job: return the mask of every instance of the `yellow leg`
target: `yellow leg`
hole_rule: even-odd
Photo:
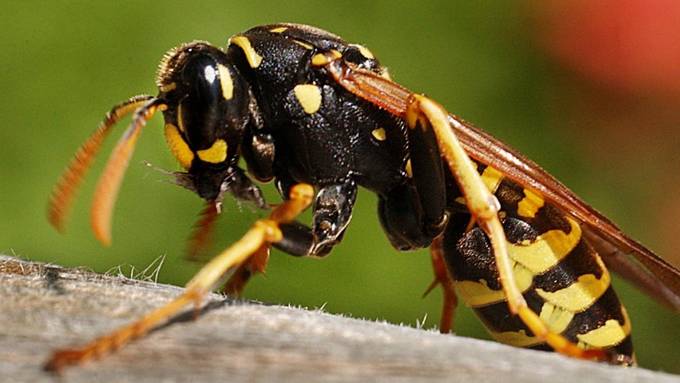
[[[241,239],[218,255],[202,268],[186,286],[186,291],[181,295],[165,305],[149,313],[133,323],[120,328],[107,335],[100,337],[81,347],[56,351],[45,365],[45,370],[57,372],[70,365],[78,364],[94,358],[98,358],[114,351],[133,340],[145,335],[148,331],[171,318],[189,304],[200,305],[201,301],[215,286],[227,271],[242,264],[254,253],[263,246],[280,241],[283,236],[277,224],[292,221],[311,204],[314,193],[313,189],[310,185],[300,184],[292,188],[290,198],[274,209],[268,219],[257,220]]]
[[[254,274],[259,273],[264,273],[269,259],[270,251],[270,245],[268,244],[262,246],[245,262],[234,271],[226,283],[221,293],[232,296],[240,296],[246,285]]]
[[[583,350],[559,334],[552,333],[540,319],[538,315],[529,308],[516,284],[507,247],[507,241],[498,214],[500,206],[498,201],[485,185],[476,169],[453,132],[448,119],[448,114],[440,105],[424,96],[412,95],[407,109],[406,120],[411,128],[420,125],[421,129],[433,128],[438,141],[440,151],[447,162],[466,200],[466,205],[476,223],[488,236],[492,246],[502,288],[507,299],[510,312],[519,316],[523,322],[538,338],[542,339],[557,352],[574,357],[586,359],[608,360],[608,354],[602,350]]]

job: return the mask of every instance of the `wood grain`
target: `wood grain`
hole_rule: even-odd
[[[513,348],[494,343],[382,323],[372,322],[290,307],[232,300],[218,295],[209,296],[203,313],[194,321],[189,311],[146,337],[133,343],[116,354],[86,365],[69,369],[59,378],[43,372],[41,366],[52,349],[81,343],[130,321],[179,294],[181,288],[115,276],[98,275],[83,269],[70,269],[0,256],[0,381],[33,382],[268,382],[485,382],[680,382],[680,377],[638,368],[623,368],[569,359],[554,354]]]

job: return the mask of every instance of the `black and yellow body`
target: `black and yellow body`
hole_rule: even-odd
[[[580,223],[543,198],[537,191],[523,187],[508,179],[492,167],[479,166],[482,178],[500,202],[503,227],[509,244],[508,251],[516,281],[530,309],[537,313],[551,331],[561,334],[581,347],[611,349],[617,354],[634,358],[630,333],[631,325],[625,309],[621,304],[611,284],[610,275],[600,256],[583,236]],[[446,230],[443,243],[446,261],[453,278],[457,293],[475,312],[482,320],[493,338],[501,342],[521,347],[550,350],[543,340],[536,337],[518,317],[509,314],[507,302],[498,279],[498,273],[488,240],[480,228],[469,228],[470,217],[460,199],[458,213],[453,215]]]
[[[160,64],[157,97],[137,96],[113,109],[99,129],[85,143],[53,193],[48,216],[56,227],[61,227],[76,188],[105,135],[122,116],[135,110],[132,123],[115,149],[97,189],[91,220],[99,240],[110,242],[110,219],[113,202],[140,130],[157,109],[165,115],[165,135],[170,148],[185,172],[175,174],[177,183],[197,193],[209,205],[198,231],[207,231],[225,193],[267,209],[268,205],[251,177],[260,182],[274,181],[285,202],[266,219],[258,221],[242,240],[216,257],[188,284],[186,295],[136,323],[81,349],[58,352],[48,366],[53,369],[97,355],[143,333],[183,302],[200,298],[228,269],[234,272],[226,290],[239,293],[253,272],[264,269],[270,245],[296,256],[325,256],[344,237],[359,186],[378,194],[378,217],[391,244],[401,251],[431,246],[437,281],[444,289],[443,331],[449,331],[456,300],[453,288],[475,310],[496,340],[516,346],[556,350],[568,355],[626,364],[634,363],[629,319],[611,286],[607,264],[630,266],[621,254],[630,251],[645,268],[640,274],[625,274],[646,289],[661,294],[661,300],[677,309],[680,305],[679,272],[630,238],[540,168],[491,137],[445,112],[441,106],[396,84],[368,49],[311,26],[292,24],[263,25],[231,37],[225,50],[203,42],[188,43],[170,51]],[[313,219],[309,226],[293,219],[311,203]],[[300,193],[300,184],[312,185],[308,194]],[[238,167],[242,157],[248,169]],[[659,275],[658,283],[648,275]]]
[[[349,220],[357,184],[379,194],[379,216],[388,236],[397,249],[405,250],[428,246],[434,237],[445,232],[445,258],[458,292],[475,310],[497,340],[519,346],[546,348],[544,341],[537,341],[519,318],[510,314],[498,278],[491,248],[482,229],[467,227],[470,220],[462,195],[453,181],[446,183],[441,174],[446,167],[438,157],[419,161],[421,172],[430,172],[420,184],[411,175],[414,160],[409,163],[414,150],[427,154],[428,148],[423,139],[411,141],[404,121],[342,89],[322,68],[316,69],[312,63],[315,54],[334,50],[346,60],[382,75],[386,73],[366,48],[345,43],[337,37],[313,28],[285,25],[259,27],[232,38],[226,54],[250,85],[260,110],[263,126],[251,129],[249,137],[243,141],[242,152],[257,177],[263,180],[274,178],[286,196],[286,186],[301,182],[313,184],[321,195],[331,188],[326,205],[332,204],[335,215],[329,216],[318,202],[314,207],[315,223],[325,220],[338,231],[331,234],[336,242]],[[610,284],[609,273],[597,254],[581,236],[579,223],[550,204],[545,204],[541,196],[509,181],[492,168],[480,167],[482,178],[499,200],[516,279],[531,309],[535,310],[552,330],[585,347],[614,348],[617,353],[633,358],[629,321]],[[324,243],[323,254],[329,250],[327,237],[318,224],[312,226],[311,242],[299,252],[300,240],[286,250],[298,250],[298,255],[320,255],[319,244]],[[271,142],[276,154],[271,163],[271,173],[263,169],[257,147],[249,142]],[[441,224],[449,214],[448,224]]]

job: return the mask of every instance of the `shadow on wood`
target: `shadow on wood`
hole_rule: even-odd
[[[206,301],[208,309],[194,322],[191,315],[183,315],[113,355],[83,366],[68,369],[61,380],[43,372],[41,367],[52,349],[81,344],[116,327],[127,323],[178,295],[182,290],[172,286],[128,279],[124,277],[99,275],[82,269],[69,269],[0,256],[0,381],[129,382],[255,382],[259,381],[334,382],[492,381],[497,382],[680,382],[679,377],[638,368],[623,368],[569,359],[555,354],[511,348],[500,344],[393,325],[349,318],[296,308],[237,301],[212,294]]]

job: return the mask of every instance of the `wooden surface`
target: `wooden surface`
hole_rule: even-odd
[[[57,266],[26,262],[0,255],[0,381],[25,382],[258,382],[262,381],[307,382],[407,382],[429,381],[466,382],[680,382],[680,377],[636,368],[622,368],[568,359],[555,354],[517,349],[494,343],[387,324],[348,318],[316,311],[230,300],[218,295],[209,296],[207,310],[194,322],[189,315],[183,315],[116,354],[95,362],[67,370],[60,379],[45,373],[40,368],[53,348],[79,344],[129,321],[179,294],[181,290],[176,287],[128,279],[124,277],[99,275],[80,269],[65,269]]]

